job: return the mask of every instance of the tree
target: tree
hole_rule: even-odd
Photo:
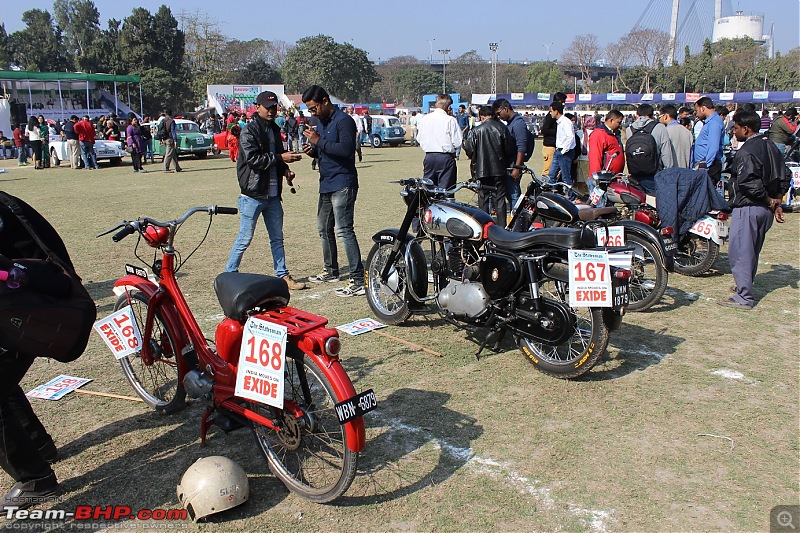
[[[536,62],[528,69],[527,78],[527,84],[525,88],[525,92],[534,93],[539,92],[552,93],[565,90],[565,75],[562,69],[554,62]]]
[[[467,94],[475,93],[488,92],[490,88],[491,64],[480,57],[475,50],[470,50],[446,64],[446,69],[445,73],[447,82],[452,85],[455,92]]]
[[[416,58],[412,56],[396,56],[385,61],[375,67],[380,80],[373,87],[371,96],[379,101],[386,102],[402,102],[402,96],[398,86],[398,78],[403,71],[420,66],[422,63]]]
[[[630,31],[622,40],[629,51],[629,57],[634,65],[640,67],[644,75],[637,92],[652,92],[656,89],[650,86],[651,76],[668,58],[670,46],[670,38],[669,33],[649,28]]]
[[[206,86],[227,78],[222,60],[228,39],[221,31],[219,22],[198,10],[192,12],[184,10],[179,15],[181,32],[183,31],[185,40],[184,53],[185,68],[191,73],[189,83],[192,92],[197,99],[201,99],[206,92]]]
[[[45,10],[34,9],[23,12],[22,20],[26,25],[25,29],[15,32],[10,36],[11,60],[12,64],[26,70],[43,71],[59,71],[67,69],[68,63],[63,50],[60,35],[56,28],[50,13]]]
[[[759,63],[763,64],[766,57],[766,51],[764,46],[747,37],[739,39],[724,39],[712,44],[712,53],[717,77],[721,76],[723,80],[715,80],[717,84],[721,83],[720,91],[726,90],[734,92],[753,87],[759,77],[756,70]]]
[[[0,23],[0,69],[5,70],[9,68],[11,60],[11,55],[10,40],[3,23]]]
[[[769,90],[785,91],[790,90],[796,90],[800,83],[800,69],[797,68],[800,63],[800,47],[791,50],[785,55],[777,54],[774,60],[769,61],[769,66],[765,68]]]
[[[597,36],[593,34],[583,34],[575,37],[561,58],[561,62],[568,67],[577,68],[580,72],[583,86],[588,88],[591,81],[591,69],[601,57],[602,49],[599,44]]]
[[[71,65],[72,69],[85,72],[96,72],[100,64],[104,63],[105,57],[98,53],[97,41],[101,31],[99,21],[99,12],[92,0],[54,0],[54,14],[56,23],[62,36],[62,41]]]
[[[396,81],[398,93],[397,101],[408,101],[418,106],[422,104],[422,96],[426,94],[437,94],[441,91],[442,85],[442,77],[440,74],[433,72],[426,66],[416,66],[398,72]]]
[[[118,47],[125,50],[125,62],[130,71],[143,72],[157,63],[159,52],[155,45],[156,38],[153,26],[153,18],[150,12],[145,8],[137,7],[132,10],[130,15],[124,19],[120,30]]]
[[[505,90],[508,92],[523,92],[528,82],[528,73],[529,67],[521,64],[499,63],[497,66],[497,89],[499,93]],[[486,90],[488,93],[488,86]]]
[[[628,93],[633,92],[625,79],[624,73],[630,58],[630,51],[626,45],[624,37],[618,41],[605,47],[605,57],[617,71],[616,82],[617,87],[622,86]]]
[[[244,68],[234,73],[232,80],[233,83],[246,85],[267,84],[280,84],[282,81],[281,73],[276,70],[263,59],[257,59],[247,64]]]
[[[169,7],[163,4],[152,18],[152,32],[155,40],[153,44],[158,56],[152,66],[158,66],[174,74],[183,74],[185,47],[185,34],[179,29],[177,19],[173,16]]]
[[[351,102],[367,96],[378,79],[376,71],[364,50],[356,48],[351,44],[336,43],[332,37],[321,35],[313,37],[307,37],[300,39],[289,53],[283,66],[284,79],[290,92],[301,92],[313,84],[321,85],[331,94]]]

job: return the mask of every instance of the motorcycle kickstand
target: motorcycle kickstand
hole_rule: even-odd
[[[506,330],[501,328],[507,323],[513,320],[512,318],[502,319],[498,319],[497,315],[493,315],[487,322],[486,327],[490,329],[490,331],[482,342],[478,350],[475,354],[476,360],[478,360],[481,353],[489,342],[489,339],[494,332],[499,332],[492,350],[497,352],[500,343],[503,340]]]
[[[209,420],[209,416],[213,413],[213,409],[207,408],[201,419],[201,448],[205,446],[206,438],[208,430],[213,423],[213,419]]]

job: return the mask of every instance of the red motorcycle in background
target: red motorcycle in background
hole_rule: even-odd
[[[601,207],[612,205],[618,209],[621,217],[643,222],[660,232],[666,252],[672,256],[676,272],[689,276],[699,276],[711,269],[719,254],[720,247],[727,238],[729,225],[728,214],[723,211],[711,211],[693,223],[687,234],[678,243],[673,239],[674,229],[669,227],[663,227],[657,208],[647,202],[647,194],[632,177],[608,172],[595,172],[592,177],[596,185],[596,189],[590,197],[592,206]]]
[[[257,274],[223,273],[215,279],[215,291],[226,317],[216,328],[215,342],[206,339],[179,288],[175,274],[183,264],[172,243],[179,228],[193,213],[209,214],[209,228],[214,214],[237,214],[237,208],[211,206],[190,208],[180,219],[163,222],[147,217],[125,222],[101,235],[123,228],[112,237],[115,243],[136,232],[139,237],[134,255],[152,269],[158,283],[149,280],[146,269],[126,264],[127,275],[115,281],[116,312],[95,326],[119,360],[126,378],[140,397],[154,409],[172,414],[184,406],[187,395],[207,405],[200,429],[203,444],[210,424],[216,424],[227,432],[243,427],[250,427],[271,471],[292,491],[317,503],[331,502],[347,490],[355,477],[358,455],[365,445],[364,414],[377,406],[373,390],[357,394],[339,359],[341,345],[337,330],[326,327],[327,319],[288,306],[289,290],[281,278]],[[137,253],[140,241],[155,249],[152,265],[148,265]]]

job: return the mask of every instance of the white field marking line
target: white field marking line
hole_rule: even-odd
[[[737,381],[741,381],[745,383],[754,384],[758,382],[758,381],[751,378],[748,378],[743,374],[737,371],[732,370],[724,368],[721,368],[710,372],[723,378]]]
[[[432,436],[421,428],[405,424],[395,419],[389,419],[378,417],[389,426],[388,431],[406,434],[413,433],[431,441],[443,451],[455,458],[464,461],[464,464],[478,473],[485,474],[495,479],[508,482],[521,493],[533,496],[546,509],[556,509],[557,503],[550,494],[551,488],[540,486],[538,480],[531,480],[527,477],[514,471],[511,464],[502,462],[475,454],[473,449],[456,446]],[[610,518],[613,511],[607,511],[586,509],[568,502],[567,507],[570,512],[585,520],[590,517],[589,527],[590,531],[603,532],[607,531],[604,521]]]
[[[646,356],[651,357],[657,360],[662,360],[665,354],[657,352],[646,350],[630,350],[630,353],[642,355]],[[623,350],[627,353],[629,351]]]

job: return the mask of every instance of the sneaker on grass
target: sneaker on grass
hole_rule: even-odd
[[[330,274],[326,271],[322,271],[320,274],[309,277],[309,281],[315,283],[327,283],[325,282],[331,283],[339,281],[339,276],[334,275]]]
[[[357,285],[351,282],[347,286],[336,289],[335,294],[340,297],[365,296],[365,285]]]

